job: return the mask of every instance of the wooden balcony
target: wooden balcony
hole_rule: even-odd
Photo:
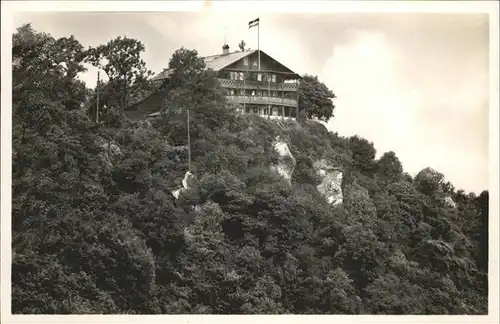
[[[257,96],[232,95],[231,95],[226,96],[228,101],[235,103],[242,104],[244,103],[249,104],[270,105],[274,105],[292,107],[297,107],[297,100],[293,99],[283,99],[279,97]]]
[[[260,81],[238,80],[226,79],[218,78],[219,85],[224,88],[243,89],[247,89],[251,90],[253,89],[266,90],[290,92],[297,92],[297,84],[293,83],[289,83]]]

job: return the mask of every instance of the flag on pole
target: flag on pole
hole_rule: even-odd
[[[259,22],[260,18],[258,18],[253,20],[248,23],[249,29],[256,26],[258,27],[257,30],[257,39],[258,45],[257,43],[258,51],[258,68],[260,71],[260,31]]]
[[[249,22],[248,25],[249,29],[251,28],[259,25],[259,18],[255,19]]]

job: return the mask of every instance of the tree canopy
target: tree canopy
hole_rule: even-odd
[[[182,48],[175,52],[169,64],[175,71],[164,116],[153,121],[96,123],[86,111],[95,89],[88,89],[78,76],[87,61],[106,54],[110,80],[127,81],[128,91],[117,93],[116,105],[127,101],[137,79],[147,78],[138,41],[122,39],[86,52],[75,37],[58,38],[36,31],[26,24],[13,35],[12,306],[13,314],[465,314],[476,315],[488,313],[488,191],[476,195],[453,189],[439,172],[425,169],[415,179],[405,173],[396,153],[390,151],[377,160],[373,143],[360,137],[340,137],[314,121],[276,123],[251,115],[241,115],[223,98],[211,72],[205,70],[196,51]],[[314,163],[324,159],[342,171],[342,204],[333,206],[317,191],[318,179]],[[286,142],[297,162],[290,183],[269,167],[279,158],[273,147],[277,135]],[[180,187],[187,168],[185,109],[192,111],[192,164],[197,180],[176,199],[171,192]],[[124,71],[126,65],[139,63],[141,73],[132,77]],[[322,112],[323,97],[310,112]],[[455,206],[446,205],[445,197],[454,200]]]
[[[336,98],[335,94],[323,83],[319,81],[318,76],[304,75],[299,84],[299,111],[304,113],[309,118],[315,117],[321,120],[327,121],[334,116],[333,113],[335,107],[332,100]]]
[[[89,48],[86,53],[86,61],[101,70],[105,72],[109,80],[99,84],[100,89],[100,105],[105,109],[101,109],[100,114],[107,115],[107,119],[116,119],[116,113],[122,112],[126,108],[143,97],[145,93],[149,93],[152,89],[152,85],[149,80],[153,73],[147,69],[145,61],[141,58],[141,54],[145,51],[145,47],[140,41],[125,37],[118,37],[105,44]]]

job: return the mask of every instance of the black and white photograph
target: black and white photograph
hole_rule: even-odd
[[[2,1],[2,323],[57,323],[88,314],[88,323],[150,322],[134,315],[186,315],[177,321],[199,322],[188,315],[387,315],[387,321],[402,321],[400,315],[433,315],[437,323],[443,315],[470,316],[471,321],[498,323],[498,38],[498,1],[438,1],[389,1],[401,9],[389,10],[389,3],[349,1],[343,11],[339,1],[241,1],[11,1]],[[286,320],[279,317],[249,317],[251,322]],[[239,322],[217,317],[210,322]],[[318,317],[326,322],[340,320],[335,317]],[[109,319],[90,315],[118,315]],[[415,317],[414,322],[424,322],[426,317]],[[22,315],[51,315],[42,318]]]

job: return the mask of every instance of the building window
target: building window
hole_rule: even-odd
[[[254,58],[253,61],[253,65],[254,67],[258,67],[258,58]]]
[[[276,75],[274,74],[272,74],[272,78],[271,82],[274,82],[275,84],[276,80]]]
[[[262,81],[262,75],[263,74],[259,73],[257,75],[257,81]]]
[[[244,65],[244,66],[248,66],[249,60],[248,62],[248,57],[245,57],[243,61]]]

